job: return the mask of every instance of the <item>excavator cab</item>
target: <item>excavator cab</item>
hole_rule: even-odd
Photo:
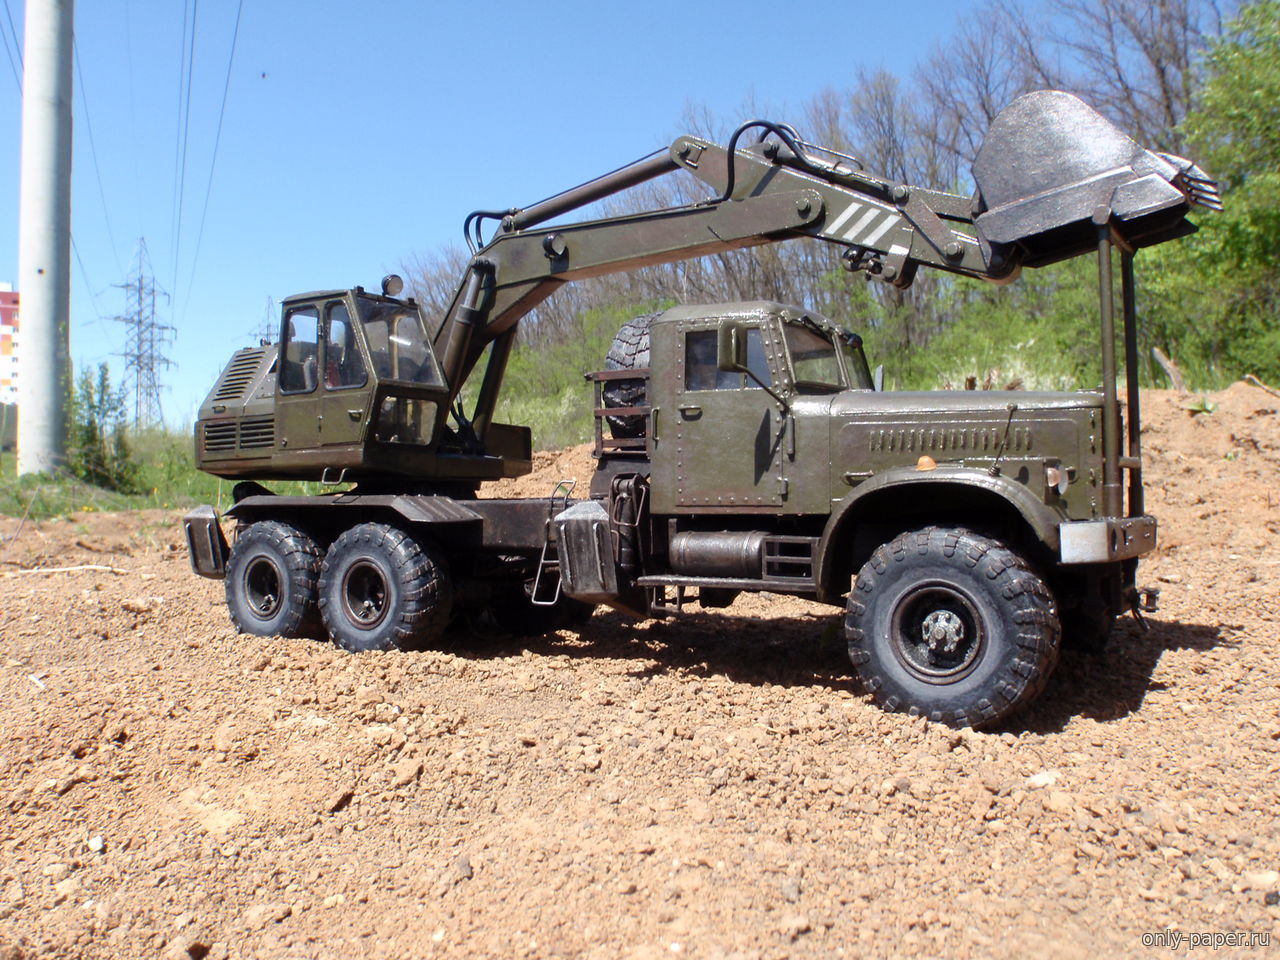
[[[422,477],[472,475],[478,480],[526,473],[531,459],[529,429],[493,424],[488,441],[501,449],[492,455],[479,448],[462,423],[448,426],[449,391],[434,350],[425,317],[416,301],[356,289],[312,292],[285,299],[279,345],[240,351],[233,357],[201,409],[196,432],[197,461],[202,468],[226,478],[249,475],[339,483],[392,474]]]

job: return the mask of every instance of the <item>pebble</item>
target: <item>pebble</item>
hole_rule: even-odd
[[[103,837],[97,835],[90,838],[87,843],[87,847],[91,852],[100,854],[105,851],[105,842]]]
[[[244,911],[243,918],[244,926],[249,929],[258,929],[263,928],[273,923],[279,923],[292,914],[292,909],[289,904],[274,902],[252,905]]]
[[[806,913],[799,912],[785,914],[782,918],[780,924],[781,932],[788,936],[793,941],[803,934],[807,933],[812,929],[810,920]]]
[[[394,787],[403,787],[415,781],[422,774],[423,766],[421,761],[414,758],[404,758],[394,764],[392,768]]]
[[[323,809],[329,813],[335,813],[340,811],[346,807],[354,797],[354,789],[351,787],[343,787],[329,794],[323,805]]]
[[[1280,872],[1273,870],[1265,870],[1267,871],[1249,872],[1243,873],[1243,879],[1251,888],[1258,889],[1274,887],[1280,883]]]

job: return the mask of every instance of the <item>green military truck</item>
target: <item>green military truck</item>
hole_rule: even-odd
[[[973,168],[978,191],[968,198],[895,182],[866,172],[855,158],[803,141],[791,126],[753,120],[722,146],[688,135],[650,157],[526,208],[472,213],[463,228],[474,255],[444,317],[428,317],[392,276],[379,294],[359,288],[308,293],[284,300],[280,342],[235,353],[200,410],[195,439],[200,468],[237,481],[227,515],[237,531],[229,547],[213,507],[197,508],[184,521],[195,572],[225,580],[229,611],[239,630],[262,635],[326,634],[350,651],[412,647],[437,640],[458,612],[487,610],[512,632],[540,632],[582,621],[601,603],[636,617],[672,617],[691,607],[725,607],[740,591],[781,591],[843,608],[853,671],[880,705],[963,726],[996,724],[1036,698],[1056,664],[1062,636],[1098,643],[1119,613],[1142,606],[1135,565],[1156,543],[1156,521],[1143,510],[1133,274],[1134,251],[1190,233],[1189,209],[1219,207],[1215,184],[1189,161],[1144,150],[1077,98],[1044,90],[1015,100],[994,121]],[[1078,392],[885,392],[856,335],[806,308],[763,301],[681,306],[630,322],[619,333],[604,370],[589,375],[595,394],[597,467],[586,491],[564,482],[544,498],[478,498],[482,483],[531,471],[531,431],[493,420],[518,321],[564,282],[640,266],[806,236],[839,246],[846,267],[903,288],[921,266],[1007,283],[1022,269],[1088,253],[1098,256],[1102,389]],[[549,226],[548,221],[675,169],[705,181],[716,196],[687,206]],[[320,480],[335,492],[312,496],[276,495],[262,483],[290,479]],[[1116,313],[1121,315],[1128,387],[1126,416],[1117,393]],[[1114,301],[1113,260],[1120,260],[1120,310]],[[460,397],[474,375],[480,378],[468,410]]]

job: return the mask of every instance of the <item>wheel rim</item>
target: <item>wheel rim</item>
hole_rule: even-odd
[[[351,565],[343,577],[341,595],[344,612],[353,624],[363,629],[370,629],[377,626],[385,618],[389,606],[388,597],[389,592],[386,577],[378,566],[368,561],[362,560]]]
[[[256,557],[246,568],[244,577],[245,595],[252,613],[258,618],[265,621],[273,619],[280,609],[283,601],[283,586],[285,579],[279,567],[270,557]]]
[[[965,594],[946,582],[932,581],[915,586],[901,597],[895,607],[890,628],[891,645],[896,659],[916,678],[932,684],[946,684],[958,681],[973,670],[986,643],[986,635],[981,618],[973,604]]]

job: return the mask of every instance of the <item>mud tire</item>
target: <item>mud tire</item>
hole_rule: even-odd
[[[322,564],[319,585],[319,609],[332,641],[352,652],[421,648],[438,642],[450,622],[453,596],[452,583],[446,561],[432,548],[393,526],[367,522],[345,531],[330,547]]]
[[[845,629],[852,664],[866,691],[885,709],[919,715],[955,726],[990,727],[1003,721],[1031,703],[1041,693],[1057,662],[1062,632],[1053,596],[1044,582],[1015,551],[1000,542],[960,529],[930,527],[904,534],[877,548],[858,574],[848,600]]]
[[[315,541],[305,533],[290,525],[275,521],[259,521],[249,525],[240,532],[230,552],[225,579],[226,600],[231,619],[238,632],[261,636],[299,637],[314,634],[318,625],[317,589],[322,553]]]

